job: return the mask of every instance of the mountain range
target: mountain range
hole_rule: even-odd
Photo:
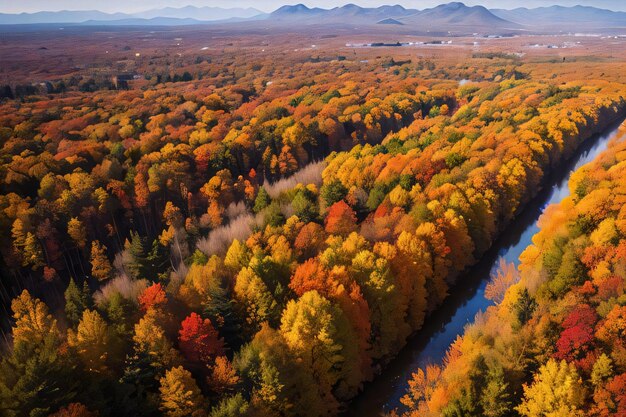
[[[530,9],[526,8],[519,8],[511,10],[497,9],[492,9],[491,12],[500,18],[526,26],[535,27],[556,25],[554,26],[573,25],[579,28],[584,27],[622,27],[626,26],[626,12],[618,12],[581,5],[571,7],[555,6]]]
[[[10,14],[0,13],[0,24],[36,24],[59,23],[117,22],[123,25],[130,21],[135,22],[145,21],[164,22],[168,20],[174,23],[180,23],[178,20],[194,23],[235,19],[246,19],[266,16],[266,14],[254,8],[230,8],[185,6],[187,7],[175,8],[170,7],[159,9],[154,9],[133,14],[117,13],[106,13],[95,10],[83,11],[70,11],[66,10],[54,12],[45,11],[33,13]]]
[[[395,25],[422,31],[444,32],[454,30],[459,31],[486,30],[492,32],[507,32],[524,30],[559,31],[575,31],[608,28],[626,28],[626,13],[585,6],[564,7],[560,6],[543,7],[531,9],[519,8],[511,10],[499,9],[488,9],[482,6],[468,6],[458,1],[423,10],[408,9],[398,5],[368,8],[350,4],[330,9],[310,8],[302,4],[284,6],[268,14],[253,8],[185,7],[156,9],[134,14],[115,13],[109,14],[98,11],[69,11],[10,14],[0,14],[0,25],[55,23],[89,25],[138,25],[165,26],[244,21],[261,21],[265,25],[295,26],[329,24],[346,25],[374,25],[378,24]]]
[[[376,8],[365,8],[350,4],[332,9],[310,8],[302,4],[281,7],[264,19],[271,22],[279,22],[286,25],[318,24],[322,21],[326,24],[357,24],[361,25],[374,23],[399,25],[431,31],[442,31],[458,29],[487,29],[499,32],[542,29],[550,31],[613,28],[626,28],[626,12],[619,12],[591,7],[576,6],[572,7],[554,6],[531,9],[521,8],[512,10],[496,9],[491,10],[481,6],[467,6],[460,2],[451,2],[424,10],[408,9],[401,6],[383,6]]]

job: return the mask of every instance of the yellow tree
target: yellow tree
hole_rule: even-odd
[[[522,402],[516,409],[524,417],[542,417],[546,416],[561,417],[581,417],[586,414],[579,408],[584,404],[585,393],[584,387],[574,365],[564,361],[558,362],[551,358],[545,365],[541,366],[537,374],[535,374],[533,384],[524,386],[524,398]]]
[[[91,249],[91,275],[99,281],[104,281],[110,278],[112,273],[112,268],[108,258],[106,254],[106,247],[97,241],[93,241]]]
[[[235,273],[244,267],[248,265],[250,258],[249,250],[247,248],[243,243],[236,239],[234,239],[229,248],[224,258],[224,265],[231,271],[229,272]]]
[[[267,321],[272,322],[276,320],[280,312],[280,307],[265,283],[251,268],[245,267],[237,274],[236,281],[234,288],[234,294],[237,301],[241,304],[244,309],[248,326],[253,333],[258,331],[262,322]]]
[[[339,397],[352,387],[346,386],[346,382],[351,380],[352,373],[357,371],[359,364],[356,337],[341,309],[322,296],[316,291],[308,291],[298,300],[289,302],[282,316],[280,330],[290,351],[295,355],[304,367],[315,379],[321,404],[329,410],[334,410],[337,405],[333,391],[334,387]]]
[[[512,218],[516,213],[523,197],[526,191],[526,171],[523,164],[519,159],[514,158],[502,164],[497,177],[498,184],[504,196],[502,217],[507,220]]]
[[[448,256],[451,249],[447,246],[445,236],[433,223],[426,222],[419,225],[415,233],[417,237],[422,239],[426,244],[428,249],[426,252],[430,258],[432,269],[432,277],[426,281],[426,287],[429,293],[428,306],[430,311],[441,303],[446,297],[448,288],[447,281],[449,269],[451,262]]]
[[[408,311],[408,319],[413,329],[417,329],[422,325],[426,310],[427,304],[426,279],[432,275],[432,268],[430,264],[430,260],[423,240],[417,238],[414,234],[406,232],[402,232],[396,242],[397,250],[393,252],[393,256],[391,259],[391,266],[398,280],[400,290],[407,303]]]
[[[171,365],[179,362],[179,357],[176,351],[167,337],[163,328],[158,324],[162,321],[162,315],[155,309],[151,308],[146,313],[142,319],[135,325],[133,340],[135,344],[135,350],[142,352],[150,356],[153,362],[164,365]]]
[[[57,322],[49,313],[48,307],[40,300],[32,297],[28,291],[24,290],[17,298],[12,301],[11,307],[14,313],[13,317],[16,321],[13,333],[13,338],[14,344],[21,342],[26,342],[35,345],[40,343],[51,333],[58,333]]]
[[[85,310],[79,323],[76,331],[68,330],[68,342],[69,346],[74,348],[83,362],[87,370],[93,372],[102,372],[106,370],[106,363],[110,353],[111,341],[112,339],[107,324],[101,316],[95,311]]]
[[[39,243],[36,237],[33,233],[28,232],[26,237],[25,244],[23,248],[23,258],[24,256],[23,266],[31,265],[31,269],[35,270],[39,268],[44,265],[43,258],[43,252]]]
[[[207,382],[213,391],[220,394],[231,391],[236,387],[240,380],[240,379],[231,363],[226,356],[219,356],[215,358],[215,363],[211,370],[211,375],[207,378]]]
[[[161,401],[160,410],[168,417],[201,417],[206,416],[205,407],[205,401],[197,385],[190,372],[179,366],[166,371],[165,376],[160,379],[160,387]]]
[[[77,218],[73,216],[68,223],[68,234],[75,242],[80,249],[84,248],[86,244],[87,238],[87,232],[85,227],[83,223]]]
[[[65,354],[65,350],[60,348],[62,341],[58,330],[56,321],[49,313],[47,306],[24,290],[11,304],[15,323],[13,330],[13,348],[0,362],[0,415],[15,415],[44,414],[65,404],[75,396],[75,382],[72,378],[74,365],[71,357]]]

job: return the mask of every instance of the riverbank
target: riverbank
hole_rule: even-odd
[[[548,205],[557,203],[569,194],[568,181],[572,171],[589,162],[606,149],[607,145],[616,134],[621,122],[614,122],[604,133],[590,137],[579,146],[573,156],[566,161],[560,169],[556,169],[548,176],[542,189],[516,218],[512,221],[510,226],[494,243],[477,264],[470,269],[457,284],[442,306],[426,320],[424,327],[410,338],[406,346],[373,381],[367,384],[362,392],[351,404],[345,415],[349,417],[378,417],[381,413],[404,407],[399,401],[408,387],[408,381],[412,373],[430,363],[440,363],[450,345],[479,311],[483,311],[492,303],[484,297],[484,289],[501,258],[510,263],[519,264],[519,255],[531,242],[532,237],[538,230],[537,221]]]

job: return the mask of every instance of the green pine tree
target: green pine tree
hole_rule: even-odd
[[[127,415],[155,415],[158,409],[158,382],[160,377],[164,374],[165,370],[153,362],[149,354],[145,352],[138,351],[126,357],[123,374],[119,381],[121,385],[122,396],[120,408],[125,409]]]
[[[56,332],[49,332],[43,339],[41,343],[31,343],[25,340],[17,341],[11,353],[0,362],[0,415],[9,417],[26,416],[47,416],[51,412],[68,403],[76,396],[76,392],[80,382],[76,377],[75,369],[76,365],[69,356],[61,356],[59,350],[60,340]]]
[[[146,265],[147,263],[144,239],[140,237],[138,233],[133,231],[131,234],[131,241],[126,244],[131,256],[131,259],[127,266],[131,275],[135,278],[148,278],[146,275]]]
[[[524,287],[522,291],[521,291],[517,300],[512,307],[515,315],[518,321],[514,327],[518,328],[526,324],[531,318],[536,308],[537,304],[535,300],[531,297],[527,289]]]
[[[74,279],[72,277],[64,294],[65,300],[65,313],[68,320],[73,326],[77,325],[81,318],[84,311],[90,307],[90,291],[86,281],[84,282],[82,292],[77,286]]]
[[[238,350],[242,343],[241,336],[242,321],[235,308],[235,304],[225,288],[220,285],[212,285],[208,291],[208,297],[203,303],[203,314],[204,318],[209,318],[216,327],[226,343],[227,347],[234,351]]]
[[[302,221],[307,223],[316,220],[318,216],[318,212],[317,203],[314,195],[309,190],[303,189],[298,192],[295,196],[292,201],[292,206],[296,214]]]
[[[322,186],[320,190],[320,195],[324,202],[326,207],[329,207],[346,197],[348,190],[339,180],[335,180],[331,182]]]
[[[105,308],[106,315],[117,335],[129,341],[132,339],[133,327],[133,320],[135,319],[137,311],[137,306],[131,301],[123,297],[119,292],[116,292],[109,298]]]
[[[166,281],[169,276],[168,257],[166,249],[161,245],[156,238],[152,243],[151,249],[146,257],[145,271],[146,277],[155,280],[162,281]]]
[[[264,213],[265,223],[273,227],[282,226],[285,222],[285,218],[281,211],[280,204],[274,200],[267,208]]]
[[[82,290],[81,294],[84,301],[85,301],[85,305],[87,309],[92,309],[93,307],[92,297],[91,294],[91,290],[87,281],[87,279],[86,278],[83,282]]]
[[[483,389],[480,400],[483,410],[482,414],[486,417],[503,417],[510,414],[510,410],[512,410],[512,404],[510,400],[510,395],[508,391],[508,385],[505,381],[503,368],[499,366],[494,367],[489,369],[489,372],[487,376],[487,383]]]
[[[258,213],[267,207],[268,207],[271,202],[271,199],[269,195],[264,187],[260,187],[257,194],[254,205],[253,210],[256,213]]]

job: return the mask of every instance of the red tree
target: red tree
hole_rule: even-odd
[[[626,416],[626,374],[620,374],[611,379],[604,384],[599,385],[595,390],[593,397],[595,405],[591,411],[595,416],[602,417],[618,416],[622,417]]]
[[[161,283],[156,283],[151,286],[145,289],[138,299],[140,305],[142,310],[145,311],[149,310],[150,308],[162,306],[166,304],[167,302],[166,294],[162,287]]]
[[[594,328],[598,318],[594,308],[584,304],[569,313],[562,324],[563,330],[556,344],[557,351],[554,356],[558,359],[564,359],[568,361],[582,361],[593,348],[594,334]],[[579,366],[583,363],[576,363]]]
[[[626,374],[622,374],[617,376],[607,383],[606,388],[611,395],[615,406],[615,416],[626,416]]]
[[[180,349],[187,359],[193,362],[208,362],[217,356],[224,355],[224,343],[208,318],[203,320],[197,313],[191,313],[181,324],[181,328],[179,332],[179,343]]]
[[[356,230],[356,223],[357,219],[355,213],[349,205],[345,201],[341,200],[330,207],[325,222],[326,233],[333,234],[346,235]]]
[[[375,211],[373,217],[376,218],[386,217],[386,216],[390,215],[393,210],[393,206],[388,200],[384,200],[378,207]]]

